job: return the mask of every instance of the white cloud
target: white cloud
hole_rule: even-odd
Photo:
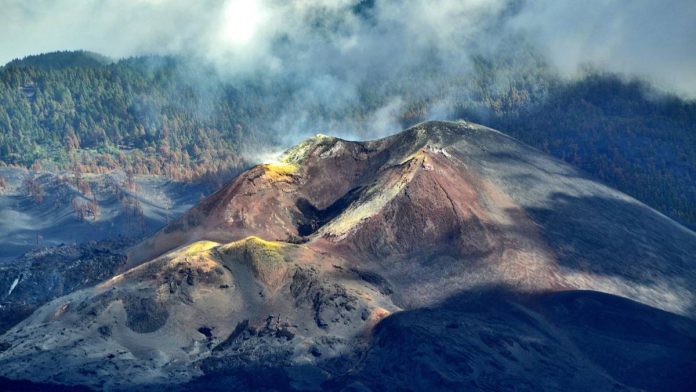
[[[589,64],[605,70],[644,77],[659,85],[692,96],[696,95],[696,2],[687,0],[633,0],[629,1],[595,0],[578,1],[536,0],[528,3],[513,21],[513,25],[523,30],[542,47],[553,63],[565,74],[573,75],[583,66]]]
[[[640,75],[680,92],[696,96],[696,2],[673,0],[660,1],[564,0],[375,0],[374,7],[363,5],[364,13],[358,16],[354,11],[360,0],[212,0],[188,1],[166,0],[32,0],[4,0],[0,17],[0,63],[30,54],[63,49],[87,49],[115,57],[152,53],[184,54],[211,60],[222,72],[264,71],[301,73],[310,77],[330,75],[349,84],[369,78],[388,78],[410,69],[428,67],[445,74],[466,71],[472,49],[494,47],[511,34],[525,34],[527,41],[542,48],[552,63],[567,75],[573,75],[582,64],[593,64],[613,71]]]

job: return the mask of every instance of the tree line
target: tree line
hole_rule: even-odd
[[[304,113],[310,121],[330,128],[334,124],[361,124],[371,121],[373,113],[395,96],[401,99],[399,119],[403,128],[434,116],[440,119],[466,119],[494,127],[578,167],[685,224],[696,227],[696,102],[660,92],[643,82],[593,70],[574,80],[565,80],[555,75],[542,58],[529,49],[486,56],[472,56],[472,68],[459,77],[407,70],[386,81],[368,80],[356,87],[356,100],[338,105],[332,100],[309,102],[301,93],[304,81],[287,77],[254,76],[243,79],[220,81],[200,76],[213,71],[185,64],[175,58],[151,56],[114,61],[85,52],[62,52],[13,61],[0,69],[0,164],[84,173],[104,173],[118,168],[134,175],[154,174],[187,181],[203,180],[220,183],[249,165],[244,157],[261,148],[279,144],[284,136],[276,124],[286,113]],[[29,183],[25,189],[37,201],[42,195]],[[441,108],[440,113],[433,114],[433,107]]]

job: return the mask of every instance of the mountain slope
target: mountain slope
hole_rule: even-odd
[[[219,77],[212,67],[190,59],[156,56],[111,61],[84,51],[48,53],[13,61],[0,68],[0,162],[30,167],[35,164],[52,169],[68,169],[79,163],[93,172],[118,169],[144,174],[163,174],[178,180],[230,174],[246,167],[247,160],[255,161],[258,150],[296,140],[298,130],[304,135],[328,129],[338,133],[365,136],[384,131],[380,115],[386,108],[398,108],[393,120],[405,127],[434,116],[475,121],[497,128],[576,166],[693,228],[696,221],[696,102],[657,91],[647,82],[594,71],[574,80],[563,80],[529,46],[513,44],[485,56],[476,55],[471,59],[476,68],[457,75],[433,73],[429,67],[401,71],[376,83],[359,83],[352,94],[333,100],[307,95],[322,79],[264,74],[231,79]],[[352,87],[355,81],[342,80]]]
[[[0,264],[11,265],[15,259],[25,253],[47,246],[56,246],[94,241],[140,238],[157,230],[176,217],[183,213],[211,190],[203,184],[172,181],[162,176],[141,176],[129,178],[123,173],[116,171],[103,174],[88,174],[36,172],[13,168],[0,168],[0,175],[4,180],[4,185],[0,190],[0,234],[2,246],[0,250]]]
[[[5,64],[5,67],[31,67],[39,69],[50,70],[70,68],[91,68],[104,66],[114,61],[105,56],[93,52],[80,50],[81,51],[60,51],[28,56],[21,59],[16,59]]]
[[[49,303],[3,337],[3,341],[12,341],[12,347],[2,355],[3,373],[16,378],[122,388],[140,384],[183,382],[203,372],[190,366],[205,359],[210,363],[218,357],[224,365],[242,364],[251,360],[290,364],[313,359],[318,355],[336,355],[353,352],[361,344],[354,334],[367,334],[378,320],[397,309],[385,295],[364,283],[359,274],[350,270],[341,259],[319,254],[303,246],[264,241],[253,236],[243,240],[223,245],[208,241],[199,241],[132,269],[90,289],[79,291]],[[245,334],[243,344],[234,342],[241,334]]]
[[[390,261],[411,258],[424,260],[418,267],[421,273],[434,268],[433,285],[441,285],[442,268],[453,270],[453,285],[511,283],[536,289],[560,287],[599,289],[639,300],[668,310],[688,313],[693,310],[695,234],[641,203],[598,182],[567,165],[488,128],[466,123],[428,122],[388,138],[370,142],[351,142],[319,135],[288,151],[279,163],[256,166],[131,252],[131,262],[158,255],[178,244],[203,239],[226,242],[252,235],[279,241],[307,241],[310,245],[349,256],[396,279],[400,273],[407,280],[411,271],[396,272],[401,265]],[[451,260],[463,261],[468,258],[480,261],[455,268]],[[427,276],[419,275],[415,285],[423,285]]]
[[[287,151],[279,162],[254,167],[129,252],[129,259],[116,276],[99,285],[53,300],[0,338],[0,376],[103,388],[129,389],[147,384],[184,384],[183,388],[318,389],[395,389],[411,387],[445,390],[468,388],[538,390],[626,390],[641,389],[688,390],[689,380],[677,376],[694,370],[696,267],[696,234],[629,197],[607,187],[568,166],[491,129],[468,123],[427,122],[388,138],[366,142],[352,142],[320,135]],[[647,364],[673,376],[670,383],[657,383],[660,373],[636,371]],[[637,341],[651,345],[649,352],[630,342]],[[612,356],[623,358],[625,366],[611,362]]]

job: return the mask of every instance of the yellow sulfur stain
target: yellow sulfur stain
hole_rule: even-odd
[[[421,149],[418,150],[405,158],[399,163],[402,165],[410,161],[420,159],[426,160],[426,156],[425,152]]]
[[[284,246],[282,243],[274,241],[268,241],[256,236],[251,236],[244,239],[248,242],[252,242],[252,243],[266,247],[275,248],[280,248]]]
[[[250,236],[240,240],[228,243],[220,247],[221,251],[236,249],[249,246],[257,248],[261,248],[278,249],[282,248],[284,244],[274,241],[268,241],[256,236]]]
[[[229,243],[218,248],[223,262],[242,263],[248,265],[255,277],[261,281],[268,288],[273,291],[280,286],[286,275],[288,268],[282,249],[291,246],[277,242],[264,240],[258,237],[252,236],[241,240]]]
[[[216,242],[203,240],[204,241],[198,241],[182,249],[181,253],[188,256],[194,255],[201,252],[206,251],[212,248],[219,246],[220,244]]]
[[[278,180],[283,179],[289,176],[292,176],[297,173],[298,169],[299,169],[297,165],[290,163],[282,162],[277,163],[273,163],[265,164],[263,166],[265,170],[265,175],[274,180]]]
[[[220,244],[213,241],[201,240],[171,251],[161,256],[132,268],[125,272],[115,276],[108,280],[96,286],[97,290],[105,290],[125,281],[129,275],[142,273],[153,265],[158,265],[163,269],[165,266],[174,267],[183,262],[192,263],[198,268],[202,268],[207,271],[217,267],[219,263],[211,249],[218,248]]]

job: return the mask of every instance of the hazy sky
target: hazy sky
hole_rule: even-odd
[[[335,80],[318,78],[313,83],[346,83],[367,73],[386,73],[406,68],[427,54],[446,67],[462,67],[472,47],[497,46],[499,41],[512,34],[522,35],[539,48],[563,74],[572,75],[583,65],[592,64],[608,70],[642,76],[668,89],[696,97],[696,0],[451,0],[369,1],[361,6],[359,0],[192,0],[0,0],[0,64],[29,54],[66,49],[85,49],[116,57],[150,53],[185,54],[208,60],[224,72],[283,72],[289,69],[319,75],[344,75]]]

